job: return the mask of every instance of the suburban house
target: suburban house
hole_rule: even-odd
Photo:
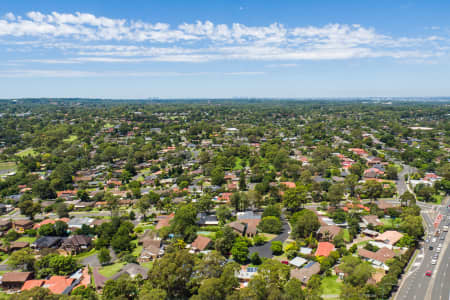
[[[380,241],[384,243],[392,246],[396,244],[403,236],[403,234],[399,232],[395,231],[387,231],[379,235],[375,238],[376,241]]]
[[[173,212],[172,214],[168,215],[161,215],[157,217],[158,222],[155,228],[157,230],[170,225],[170,222],[174,217],[175,216]]]
[[[316,252],[315,251],[315,256],[318,257],[322,256],[327,257],[329,256],[331,252],[335,250],[335,246],[331,243],[327,242],[319,242],[318,245]]]
[[[128,263],[130,264],[125,265],[120,271],[113,276],[112,275],[111,280],[115,280],[119,278],[124,274],[128,274],[131,278],[135,278],[139,275],[145,280],[148,276],[148,269],[145,268],[137,264],[133,263]]]
[[[299,280],[303,283],[302,284],[306,285],[311,277],[316,274],[320,273],[320,264],[316,262],[311,261],[301,269],[295,268],[291,269],[290,274],[291,277]]]
[[[374,252],[364,249],[358,249],[358,255],[365,260],[370,262],[372,264],[377,267],[383,267],[383,269],[387,270],[390,268],[385,264],[387,260],[392,259],[396,254],[394,251],[389,249],[385,247],[384,247]]]
[[[197,237],[191,245],[191,249],[195,251],[203,251],[205,250],[211,245],[212,241],[210,238],[199,235]]]
[[[318,229],[317,234],[318,240],[325,241],[333,241],[333,240],[342,230],[339,226],[333,225],[325,225],[323,226],[322,226]]]
[[[140,244],[141,243],[143,248],[138,259],[138,262],[142,263],[144,262],[148,262],[152,260],[154,260],[160,257],[164,254],[164,250],[162,246],[162,241],[159,239],[155,239],[151,237],[147,236],[144,237],[144,238],[140,240]]]
[[[307,262],[307,260],[301,257],[296,257],[288,262],[290,263],[289,264],[298,268],[299,268]]]
[[[14,241],[15,242],[11,242],[10,245],[4,245],[0,246],[0,252],[8,253],[25,248],[29,246],[29,244],[28,242]]]
[[[64,239],[63,237],[47,236],[45,236],[38,239],[33,243],[31,244],[31,248],[33,248],[39,250],[52,248],[54,249],[59,248],[62,243]]]
[[[16,220],[14,221],[14,225],[13,227],[16,231],[20,233],[24,233],[26,230],[34,228],[33,227],[33,222],[30,220]]]
[[[92,240],[90,237],[83,235],[72,235],[63,241],[60,248],[65,254],[70,255],[75,255],[81,253],[81,252],[89,250],[92,244]]]
[[[0,220],[0,232],[5,232],[9,230],[12,226],[12,224],[11,220]]]
[[[51,293],[56,294],[62,294],[66,295],[70,293],[74,287],[78,284],[78,280],[74,278],[63,276],[52,276],[46,280],[30,280],[26,281],[21,290],[23,291],[31,289],[35,287],[41,287],[49,289]]]
[[[10,272],[3,274],[3,275],[1,279],[3,289],[10,290],[20,290],[26,281],[32,277],[32,273],[30,272]]]
[[[216,226],[220,223],[219,222],[216,215],[209,215],[205,213],[199,213],[197,216],[198,221],[197,222],[198,225],[201,226]]]
[[[366,216],[362,216],[362,220],[365,225],[368,226],[369,224],[373,226],[380,226],[384,224],[379,220],[378,216],[374,215],[368,215]]]
[[[68,225],[69,229],[72,230],[81,229],[83,225],[88,226],[92,226],[92,224],[94,221],[94,219],[85,217],[86,218],[74,218],[69,220]]]
[[[253,267],[241,266],[241,268],[237,274],[236,275],[236,276],[240,282],[240,287],[242,288],[247,286],[249,281],[257,274],[258,269],[257,267]]]

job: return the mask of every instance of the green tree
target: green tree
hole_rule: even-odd
[[[363,186],[363,191],[369,199],[375,201],[381,196],[383,189],[382,184],[379,182],[372,180],[368,180],[370,181],[366,181]]]
[[[99,262],[103,265],[110,263],[111,259],[110,253],[109,249],[105,248],[103,248],[99,251],[98,258]]]
[[[271,243],[271,250],[274,255],[281,255],[283,252],[283,245],[281,241],[275,241]]]
[[[14,251],[9,258],[7,262],[13,269],[20,269],[24,271],[33,271],[34,269],[34,265],[35,259],[32,250],[29,248],[25,248],[23,249]]]
[[[272,216],[279,218],[281,217],[281,210],[279,206],[277,205],[267,205],[263,212],[262,218]]]
[[[26,200],[24,201],[20,202],[18,206],[22,214],[28,217],[33,220],[35,215],[41,212],[41,206],[39,203],[35,203],[31,200]]]
[[[320,226],[320,223],[317,216],[313,211],[305,209],[301,211],[294,214],[291,219],[292,231],[292,235],[296,238],[306,238],[317,231]]]
[[[274,216],[267,216],[269,217],[264,217],[259,224],[258,227],[262,232],[276,234],[280,233],[282,230],[282,224],[279,218],[278,218]]]
[[[61,202],[62,203],[57,203],[56,206],[55,211],[56,209],[56,213],[60,219],[61,218],[69,217],[69,211],[67,205],[65,203]]]
[[[152,268],[150,270],[148,276],[148,281],[151,282],[154,288],[162,289],[166,292],[169,299],[185,299],[191,295],[190,284],[193,275],[195,271],[195,256],[186,250],[181,250],[170,253],[166,253],[162,258],[155,261]]]
[[[405,191],[400,197],[400,202],[401,206],[407,206],[411,203],[415,202],[416,198],[415,200],[415,195],[408,191]]]
[[[218,219],[221,224],[225,224],[227,220],[231,218],[232,215],[230,209],[225,205],[220,205],[216,210],[216,214]]]
[[[179,234],[183,239],[188,242],[192,242],[196,237],[197,223],[197,211],[193,204],[187,204],[181,206],[175,213],[175,215],[171,222],[171,229],[175,234]]]
[[[343,185],[339,184],[333,184],[329,189],[327,195],[327,197],[330,202],[332,206],[337,207],[337,206],[342,199],[344,195],[344,189]]]
[[[223,229],[222,234],[218,236],[216,234],[215,249],[218,251],[223,255],[229,256],[227,255],[229,255],[234,243],[236,236],[236,235],[231,227],[227,226],[226,225]]]
[[[249,251],[247,243],[243,238],[237,238],[233,245],[232,249],[231,250],[231,254],[233,255],[233,259],[237,262],[242,264],[246,262],[248,258]]]
[[[109,299],[136,299],[138,295],[138,286],[135,280],[131,279],[129,275],[123,275],[117,279],[111,280],[106,281],[105,285],[103,289],[102,298]]]
[[[293,211],[297,211],[301,209],[303,205],[307,202],[307,189],[305,186],[301,185],[295,188],[286,190],[283,196],[283,205],[289,210]]]

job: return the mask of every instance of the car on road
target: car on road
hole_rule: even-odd
[[[432,273],[432,271],[427,271],[426,270],[425,275],[431,277]]]
[[[440,253],[441,252],[441,248],[439,246],[436,250],[437,253]]]
[[[429,239],[426,239],[425,242],[428,243],[429,243]]]
[[[433,250],[434,249],[433,246],[430,245],[429,248],[429,250]]]
[[[433,259],[437,259],[439,255],[440,254],[434,254],[433,257]]]
[[[442,235],[440,238],[440,240],[445,240],[445,235]]]
[[[436,259],[432,259],[431,262],[432,265],[436,265],[437,261]]]
[[[440,243],[439,242],[438,247],[442,247],[442,245],[444,244]]]
[[[432,243],[435,243],[437,239],[434,237],[432,239]]]

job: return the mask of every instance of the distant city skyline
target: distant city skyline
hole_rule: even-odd
[[[450,97],[450,55],[450,3],[446,1],[379,1],[371,3],[364,1],[325,1],[306,3],[302,1],[117,1],[27,1],[3,1],[0,10],[0,98],[55,97],[108,98],[114,99],[135,98],[329,98],[352,97]]]

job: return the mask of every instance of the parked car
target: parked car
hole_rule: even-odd
[[[290,262],[284,260],[280,262],[283,264],[288,265],[289,263]]]
[[[432,239],[432,243],[436,242],[437,239],[434,237]]]
[[[436,250],[437,253],[440,253],[441,252],[441,248],[439,246]]]
[[[434,249],[433,246],[430,245],[429,248],[429,250],[433,250]]]
[[[436,259],[432,259],[431,262],[432,265],[436,265],[437,261]]]

